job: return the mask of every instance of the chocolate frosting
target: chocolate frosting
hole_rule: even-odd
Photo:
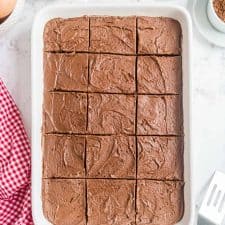
[[[182,81],[181,56],[173,57],[163,57],[143,56],[139,56],[138,59],[137,71],[138,81],[138,93],[163,94],[181,94]]]
[[[122,133],[129,134],[134,134],[135,126],[135,100],[134,96],[123,95],[101,94],[89,94],[89,100],[88,98],[89,103],[88,114],[88,132],[96,134],[118,134]]]
[[[60,54],[44,53],[44,78],[45,90],[48,91],[62,90],[71,91],[87,91],[88,81],[88,54]]]
[[[171,182],[167,181],[163,182],[159,181],[143,180],[139,180],[137,190],[137,225],[170,225],[175,224],[182,218],[183,214],[184,205],[183,196],[183,182]]]
[[[138,163],[138,178],[142,178],[164,180],[183,180],[183,138],[179,137],[164,137],[138,136],[138,156],[139,154]]]
[[[78,136],[60,135],[44,135],[43,138],[43,178],[73,178],[78,177],[82,178],[85,177],[84,161],[85,147],[85,137]]]
[[[135,180],[103,180],[99,179],[97,180],[87,180],[87,186],[88,208],[88,225],[120,225],[134,225],[135,217]]]
[[[87,176],[93,178],[124,178],[135,178],[136,163],[135,137],[127,136],[88,136],[87,139],[87,158],[86,162],[87,166]]]
[[[77,93],[64,93],[45,93],[44,100],[44,105],[43,128],[45,133],[50,133],[54,132],[63,133],[84,133],[86,130],[86,125],[87,103],[87,94]]]
[[[157,96],[143,95],[138,97],[138,103],[137,126],[137,130],[138,134],[143,135],[182,135],[182,112],[181,97],[173,95],[169,96]]]
[[[89,41],[89,18],[86,16],[82,16],[84,17],[79,17],[67,19],[56,18],[51,20],[46,24],[44,32],[44,45],[45,43],[44,50],[47,51],[82,51],[88,51]]]
[[[138,53],[151,54],[160,54],[177,55],[181,54],[181,27],[178,21],[174,20],[174,19],[162,17],[163,18],[157,17],[138,17]]]
[[[90,51],[93,52],[117,53],[131,54],[136,52],[136,17],[132,16],[128,17],[116,17],[108,16],[100,17],[96,16],[94,17],[90,17]]]
[[[43,211],[45,216],[52,224],[57,225],[86,225],[85,218],[85,195],[84,180],[72,180],[58,179],[48,180],[44,179],[43,182],[43,190],[42,194],[43,204]]]
[[[89,85],[89,91],[97,92],[122,93],[134,93],[135,89],[135,56],[126,56],[114,55],[102,54],[104,55],[97,54],[93,54],[89,56],[89,68],[90,72]]]

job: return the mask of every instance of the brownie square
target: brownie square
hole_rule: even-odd
[[[137,193],[137,212],[136,225],[162,225],[175,224],[180,221],[183,215],[184,207],[183,192],[183,188],[184,184],[181,182],[176,182],[168,181],[164,182],[160,181],[142,180],[138,180]]]
[[[90,73],[89,82],[89,91],[96,92],[121,93],[135,93],[135,56],[107,55],[109,54],[93,54],[89,56],[89,75]]]
[[[160,54],[177,55],[181,54],[181,42],[182,34],[181,27],[178,21],[170,18],[160,17],[138,17],[137,21],[138,27],[138,53],[143,54]]]
[[[55,132],[62,133],[84,133],[86,130],[87,105],[87,94],[79,93],[66,93],[60,92],[62,93],[45,93],[44,102],[44,120],[43,125],[44,125],[43,129],[45,133],[51,133]]]
[[[108,16],[100,17],[96,16],[90,18],[90,51],[97,52],[114,53],[129,54],[136,53],[136,17],[132,16],[128,17],[118,17]]]
[[[159,96],[139,95],[138,98],[137,121],[137,133],[141,135],[182,135],[182,111],[181,96]]]
[[[47,51],[63,51],[67,52],[76,51],[88,51],[89,43],[89,18],[86,16],[82,16],[84,17],[79,17],[67,19],[58,18],[50,20],[45,26],[44,33],[44,50]]]
[[[43,182],[42,196],[43,202],[43,211],[45,216],[52,224],[56,225],[60,225],[64,224],[69,225],[86,225],[85,210],[85,191],[84,180],[78,180],[80,179],[73,180],[63,179],[44,179]]]
[[[109,94],[88,94],[88,132],[95,134],[135,134],[135,97],[127,95]]]
[[[138,140],[138,178],[142,178],[160,180],[183,180],[183,138],[179,137],[165,137],[139,136],[137,140]]]
[[[129,136],[88,136],[87,139],[87,148],[86,152],[87,162],[87,176],[90,178],[135,178],[136,174],[136,156],[135,141],[135,137]]]
[[[180,56],[170,57],[164,57],[144,56],[139,56],[138,59],[137,69],[138,85],[138,93],[159,94],[180,94],[182,86],[182,77],[181,58]]]
[[[44,53],[44,76],[45,90],[48,91],[62,90],[71,91],[87,91],[88,83],[88,54],[68,54],[64,53],[64,54],[59,53],[54,54],[50,53]]]
[[[85,148],[85,137],[80,136],[60,135],[44,135],[43,138],[43,177],[46,178],[77,178],[75,177],[84,178],[85,176],[85,170],[84,166],[85,164],[84,160]]]
[[[131,225],[135,224],[135,180],[103,180],[99,179],[97,180],[87,180],[87,194],[88,216],[88,225],[107,225],[111,224],[116,225]]]

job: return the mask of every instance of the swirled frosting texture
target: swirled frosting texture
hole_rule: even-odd
[[[138,178],[143,178],[159,180],[183,180],[183,138],[179,137],[159,137],[143,136],[139,136],[138,139]]]
[[[97,180],[87,180],[87,189],[88,211],[88,225],[135,225],[135,180],[103,180],[99,179]]]
[[[157,17],[142,17],[138,17],[137,21],[138,27],[138,53],[145,54],[152,54],[181,55],[181,38],[182,36],[181,31],[181,27],[178,21],[174,20],[174,19],[162,17],[163,18]]]
[[[43,210],[46,217],[52,224],[57,225],[86,225],[85,214],[85,191],[84,180],[72,180],[58,179],[48,180],[44,179],[43,182],[42,198],[43,200]]]
[[[91,136],[87,138],[87,146],[86,150],[87,160],[87,176],[91,178],[97,178],[95,177],[106,178],[135,178],[136,164],[136,156],[135,141],[135,137],[129,136]]]
[[[44,78],[45,90],[48,91],[58,91],[62,90],[69,91],[87,91],[88,83],[88,54],[60,54],[44,53],[44,74],[45,74]]]
[[[137,193],[137,225],[171,225],[175,224],[182,218],[183,214],[184,205],[183,196],[183,186],[184,186],[183,182],[158,181],[144,180],[138,180]]]
[[[90,73],[89,82],[89,86],[88,90],[91,91],[98,92],[121,93],[135,93],[135,57],[133,56],[109,55],[107,54],[93,54],[89,56],[89,69]]]
[[[46,93],[44,101],[44,124],[43,129],[45,133],[51,133],[55,132],[62,133],[85,133],[86,129],[86,125],[87,103],[87,94],[77,93]]]
[[[61,51],[69,52],[74,51],[88,51],[89,41],[89,18],[86,16],[82,16],[84,17],[79,17],[67,19],[58,18],[50,20],[46,25],[45,27],[44,34],[44,50],[47,51],[54,51],[52,52]]]
[[[140,95],[138,97],[137,130],[138,134],[143,135],[182,135],[182,107],[181,100],[180,96],[173,95],[169,96],[160,96]]]
[[[136,17],[112,17],[108,16],[102,17],[96,16],[90,18],[90,51],[93,52],[117,53],[131,54],[136,52]]]
[[[181,94],[182,81],[181,58],[180,56],[170,57],[143,56],[139,56],[138,59],[137,69],[138,85],[138,93],[157,94]]]
[[[101,94],[89,94],[88,97],[89,106],[88,111],[88,132],[95,134],[135,134],[135,100],[134,96],[123,95]]]
[[[75,178],[79,177],[81,178],[85,177],[85,170],[84,166],[85,164],[84,160],[85,150],[85,137],[80,136],[60,135],[44,135],[43,140],[43,178]]]

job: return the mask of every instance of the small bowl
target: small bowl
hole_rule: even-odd
[[[0,35],[4,34],[6,31],[16,23],[18,19],[21,14],[25,1],[26,0],[17,0],[15,7],[12,12],[8,18],[3,21],[0,25]]]
[[[208,3],[207,11],[208,13],[208,17],[212,25],[218,30],[224,33],[225,33],[225,22],[221,19],[220,19],[215,10],[213,4],[213,0],[209,0]]]

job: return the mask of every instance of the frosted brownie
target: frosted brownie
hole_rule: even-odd
[[[43,177],[46,178],[85,178],[85,164],[84,160],[85,152],[85,137],[81,136],[67,135],[43,135]]]
[[[125,93],[135,93],[135,56],[108,55],[110,54],[89,54],[89,86],[88,90],[92,92]]]
[[[163,137],[157,136],[159,137],[147,136],[140,136],[137,138],[138,142],[138,172],[137,176],[141,179],[168,180],[183,180],[183,138],[179,137]]]
[[[98,179],[96,180],[87,180],[87,188],[88,216],[87,220],[89,225],[97,225],[101,224],[108,225],[123,225],[128,224],[130,225],[135,223],[135,180],[104,180]]]
[[[135,134],[135,97],[130,95],[106,94],[88,94],[88,132],[95,134]]]
[[[148,54],[171,55],[181,55],[181,37],[182,39],[181,27],[178,21],[170,18],[160,17],[137,17],[138,31],[138,53],[143,54]]]
[[[181,97],[174,95],[164,96],[160,96],[140,95],[138,97],[137,120],[137,133],[140,135],[182,135],[182,110]]]
[[[46,91],[58,91],[62,90],[69,91],[87,91],[88,83],[88,54],[71,53],[73,54],[51,53],[44,53],[44,85]]]
[[[86,16],[82,16],[84,17],[79,17],[67,19],[58,18],[50,20],[46,25],[44,31],[44,51],[60,52],[62,51],[66,52],[79,51],[88,51],[89,43],[89,18]]]
[[[84,180],[80,180],[56,179],[48,180],[44,179],[43,182],[42,196],[43,202],[43,212],[46,217],[52,224],[57,225],[64,225],[62,224],[71,225],[86,225],[85,210],[86,203],[85,202],[85,191]]]
[[[102,16],[95,16],[90,18],[90,49],[89,47],[90,52],[112,53],[131,54],[136,53],[136,17],[132,16],[128,17],[124,17]]]
[[[92,178],[136,178],[136,154],[135,137],[129,136],[88,136],[87,139],[86,155],[87,159],[86,158],[87,170],[87,177]]]
[[[137,180],[137,212],[136,225],[166,225],[170,224],[171,225],[175,224],[180,221],[183,215],[184,206],[183,191],[183,186],[184,186],[183,182],[173,182],[167,181],[163,182],[159,181],[143,180]]]
[[[182,77],[181,58],[180,56],[170,57],[138,56],[137,71],[138,93],[157,94],[180,94],[182,90]]]
[[[87,121],[86,122],[87,108],[87,94],[80,93],[58,92],[56,93],[46,93],[44,97],[43,114],[43,131],[46,133],[56,133],[54,132],[63,133],[85,133],[86,129],[86,125]]]

